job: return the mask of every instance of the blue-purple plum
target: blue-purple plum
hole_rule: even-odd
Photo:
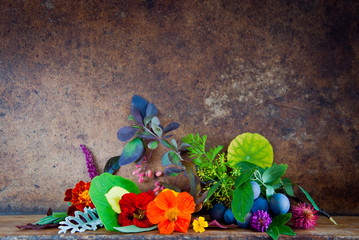
[[[229,208],[225,211],[224,216],[224,220],[226,224],[234,224],[236,220],[232,211],[233,210]]]
[[[210,216],[213,220],[217,220],[219,222],[223,222],[224,220],[224,216],[226,209],[225,205],[224,205],[221,203],[215,203],[210,211]]]
[[[290,202],[288,198],[284,194],[280,193],[275,193],[271,198],[269,204],[270,202],[270,208],[275,215],[277,215],[284,214],[288,212],[290,208]]]
[[[269,210],[269,203],[267,199],[263,197],[259,197],[255,200],[251,209],[252,212],[257,212],[259,210],[263,210],[268,212]]]
[[[252,216],[253,215],[251,211],[245,216],[245,221],[244,223],[240,222],[237,220],[236,221],[239,227],[244,228],[248,228],[250,223],[250,220]]]
[[[260,187],[258,183],[254,181],[251,181],[251,183],[253,191],[254,196],[254,200],[258,198],[261,192],[261,191]]]

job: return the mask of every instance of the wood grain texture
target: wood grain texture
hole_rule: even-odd
[[[208,134],[208,146],[224,145],[225,150],[233,138],[246,131],[263,134],[273,145],[275,162],[289,164],[286,175],[309,192],[321,208],[332,214],[359,215],[359,113],[358,97],[359,93],[359,3],[355,1],[286,1],[186,0],[178,1],[158,0],[110,1],[92,0],[2,0],[0,11],[0,201],[0,213],[45,213],[50,206],[57,212],[67,207],[63,200],[65,190],[73,187],[80,180],[88,181],[84,157],[79,145],[84,144],[93,152],[98,168],[102,169],[109,158],[121,154],[124,144],[116,139],[117,129],[129,124],[130,102],[133,94],[139,94],[158,107],[163,125],[175,120],[182,124],[175,136],[177,140],[190,133]],[[121,168],[117,174],[134,180],[132,165]],[[160,170],[161,151],[153,156],[152,170]],[[152,180],[140,186],[143,191],[154,187]]]
[[[20,230],[15,227],[17,225],[23,225],[29,222],[35,222],[43,216],[39,215],[15,215],[11,216],[0,216],[0,237],[3,239],[224,239],[272,239],[265,233],[256,232],[248,229],[233,228],[229,230],[225,230],[213,228],[208,228],[202,234],[194,232],[191,227],[186,234],[175,232],[169,235],[161,235],[157,229],[149,232],[133,234],[126,234],[113,232],[109,232],[102,228],[95,231],[87,231],[83,233],[77,233],[73,234],[69,233],[57,235],[59,229],[33,230]],[[335,219],[339,225],[334,225],[326,218],[320,216],[318,223],[319,226],[314,230],[296,230],[296,236],[285,236],[281,235],[281,239],[285,238],[296,239],[359,239],[359,217],[337,216]]]

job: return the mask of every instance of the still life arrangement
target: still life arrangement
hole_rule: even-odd
[[[64,200],[69,206],[66,212],[48,212],[47,216],[37,222],[17,227],[29,229],[59,228],[59,234],[69,232],[73,233],[94,230],[103,227],[109,231],[127,233],[145,232],[157,229],[162,234],[170,234],[175,231],[185,233],[190,229],[202,234],[207,228],[247,228],[254,231],[265,232],[275,239],[281,235],[295,235],[294,229],[314,229],[317,225],[318,216],[323,215],[335,222],[324,210],[320,209],[308,193],[300,186],[284,176],[288,165],[273,163],[273,149],[269,141],[262,135],[255,133],[242,133],[233,139],[226,150],[221,145],[210,149],[206,145],[207,135],[189,134],[178,141],[171,134],[181,125],[175,121],[164,127],[161,124],[156,106],[138,95],[134,95],[131,104],[131,114],[128,119],[132,124],[119,129],[117,135],[120,141],[127,142],[121,154],[108,160],[101,174],[96,168],[90,151],[83,144],[81,147],[85,155],[90,181],[86,182],[82,180],[64,192]],[[133,174],[138,177],[137,183],[115,174],[120,167],[129,164],[134,166]],[[146,192],[141,192],[137,186],[150,179],[155,182],[154,187]],[[156,171],[149,170],[149,162],[160,160],[164,170]],[[167,149],[160,159],[153,159],[153,152],[158,148]],[[294,196],[294,188],[300,189],[306,197],[305,201]],[[167,180],[180,177],[185,180],[185,184],[176,184],[176,182]]]

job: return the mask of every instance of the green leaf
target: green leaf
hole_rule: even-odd
[[[252,169],[248,169],[244,170],[241,171],[239,176],[237,177],[235,181],[235,186],[234,184],[235,188],[236,188],[240,186],[249,179],[251,178],[255,170],[253,167]]]
[[[271,224],[268,226],[278,226],[286,224],[290,219],[291,219],[292,215],[291,213],[285,213],[287,214],[283,214],[275,216],[272,220]]]
[[[253,198],[253,191],[252,186],[249,179],[247,181],[242,184],[237,188],[235,190],[233,194],[233,200],[231,206],[235,219],[241,222],[245,222],[245,217],[250,210],[252,206],[254,201]]]
[[[149,142],[147,146],[148,146],[149,149],[156,149],[158,147],[159,143],[158,141],[152,141],[150,142]]]
[[[153,118],[151,122],[151,127],[154,133],[159,137],[161,137],[163,132],[163,131],[160,126],[154,123],[153,122]]]
[[[99,216],[106,229],[109,231],[114,231],[114,227],[121,227],[118,223],[118,215],[112,208],[107,199],[105,195],[114,187],[117,186],[122,188],[129,192],[135,193],[139,195],[140,191],[136,184],[130,180],[119,176],[113,175],[109,173],[104,173],[92,179],[89,192],[91,199],[95,206],[98,211]]]
[[[288,226],[284,225],[279,225],[281,226],[277,226],[278,230],[279,230],[279,234],[287,235],[291,236],[295,236],[296,235],[294,231]]]
[[[271,196],[275,193],[274,188],[270,185],[265,185],[266,189],[266,196],[269,200]]]
[[[138,137],[137,137],[128,142],[124,148],[121,156],[120,157],[119,164],[120,166],[128,164],[133,162],[137,160],[141,157],[144,152],[144,145],[142,140]]]
[[[114,227],[114,229],[120,232],[125,233],[136,233],[150,231],[158,228],[157,225],[147,228],[140,228],[134,225],[128,225],[130,226],[120,227]]]
[[[309,193],[306,192],[303,188],[298,185],[297,185],[302,191],[306,196],[307,198],[316,210],[318,211],[320,210],[319,208],[309,194]]]
[[[208,191],[207,197],[206,198],[204,202],[208,200],[218,188],[220,186],[220,182],[215,183],[212,187],[211,185],[211,187]]]
[[[120,156],[116,156],[111,158],[106,162],[104,169],[104,172],[108,172],[112,174],[117,171],[120,167],[119,162]]]
[[[284,175],[286,170],[288,166],[287,164],[281,164],[279,165],[274,165],[271,167],[267,168],[264,172],[262,176],[262,179],[264,183],[270,183],[275,181],[279,179]]]
[[[162,139],[160,141],[162,145],[168,148],[173,149],[175,148],[167,141],[168,140]]]
[[[235,166],[240,169],[242,170],[246,170],[254,168],[255,169],[259,168],[258,167],[257,165],[249,162],[243,161],[242,162],[238,162]]]
[[[235,138],[230,144],[228,148],[228,156],[227,154],[228,161],[231,167],[234,167],[238,162],[245,161],[255,164],[262,168],[271,167],[273,160],[273,149],[271,145],[267,139],[259,134],[253,133],[243,133]]]
[[[173,151],[169,151],[168,156],[170,161],[174,164],[178,166],[183,166],[179,156]]]
[[[268,232],[266,233],[272,237],[272,239],[277,240],[279,236],[279,230],[277,226],[272,226],[274,227],[269,227],[266,232]]]
[[[177,149],[178,147],[176,140],[173,138],[171,140],[172,145]]]
[[[283,182],[285,192],[290,196],[294,196],[294,193],[292,184],[290,179],[289,178],[285,178],[281,181]]]
[[[168,155],[170,151],[165,153],[164,153],[162,157],[161,162],[162,166],[167,166],[171,165],[171,162]]]
[[[128,116],[128,120],[136,122],[136,120],[132,114]]]
[[[143,122],[146,127],[148,123],[151,122],[151,121],[154,116],[152,115],[148,116],[146,116],[143,121]]]

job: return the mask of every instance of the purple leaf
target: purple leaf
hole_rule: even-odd
[[[124,148],[119,160],[119,164],[120,166],[129,164],[137,160],[141,157],[144,152],[144,144],[142,140],[139,138],[137,137],[128,142]]]
[[[134,95],[132,99],[131,106],[131,112],[132,110],[132,106],[135,106],[139,111],[142,118],[144,118],[146,115],[146,110],[148,103],[146,100],[141,97],[137,95]]]
[[[119,163],[120,156],[116,156],[111,158],[106,162],[106,164],[104,168],[104,172],[108,172],[112,174],[113,174],[120,168]]]
[[[146,118],[148,116],[156,116],[158,113],[158,111],[156,107],[153,103],[149,103],[146,108],[146,116],[145,114]]]
[[[181,169],[180,169],[173,167],[169,167],[164,170],[164,174],[167,176],[176,176],[185,170]]]
[[[180,124],[176,122],[173,122],[169,124],[169,126],[168,124],[164,130],[163,134],[165,134],[176,129],[180,126]]]
[[[57,224],[47,224],[43,225],[28,223],[29,224],[19,226],[15,226],[19,229],[30,229],[35,230],[51,228],[55,228],[59,226],[58,222]]]
[[[217,221],[216,220],[212,220],[212,221],[208,223],[208,227],[218,227],[224,229],[225,229],[233,227],[237,227],[239,226],[235,224],[225,225],[221,224]]]
[[[129,140],[134,136],[138,129],[133,127],[127,126],[120,128],[117,133],[117,136],[120,141],[127,141]]]
[[[131,112],[137,123],[138,123],[142,126],[143,125],[142,120],[144,118],[142,118],[140,110],[134,105],[131,105]]]

